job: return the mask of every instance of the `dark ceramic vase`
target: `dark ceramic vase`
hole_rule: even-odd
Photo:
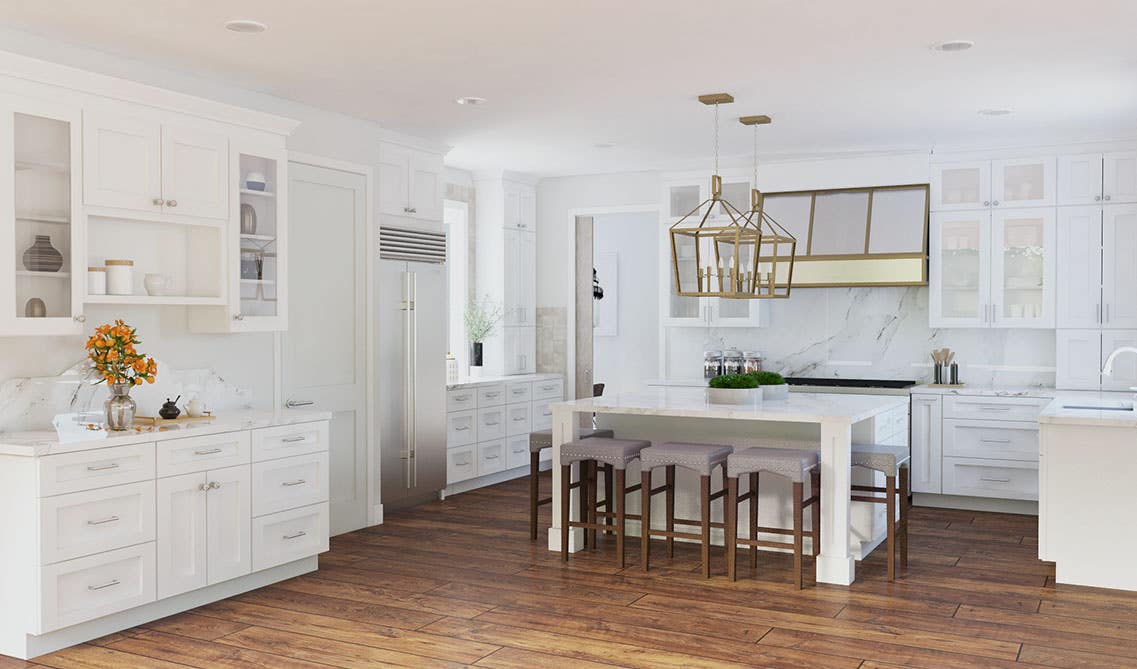
[[[483,342],[474,342],[471,344],[470,359],[470,365],[474,367],[479,367],[483,366]]]
[[[22,258],[25,268],[30,271],[47,272],[58,272],[63,265],[63,255],[51,245],[50,235],[36,235],[34,244],[24,251]]]

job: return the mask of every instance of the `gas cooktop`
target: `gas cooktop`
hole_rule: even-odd
[[[786,382],[792,386],[844,387],[849,388],[871,388],[904,389],[917,385],[917,381],[913,380],[879,379],[826,378],[796,377],[786,377]]]

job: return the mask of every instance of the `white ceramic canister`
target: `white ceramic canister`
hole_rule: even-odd
[[[134,261],[127,259],[108,259],[105,261],[106,267],[106,273],[107,293],[114,295],[133,295],[133,277]]]
[[[107,271],[105,267],[88,267],[87,282],[87,291],[88,295],[105,295],[107,291]]]

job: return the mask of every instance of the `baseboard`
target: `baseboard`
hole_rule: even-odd
[[[1005,513],[1025,515],[1038,515],[1038,502],[1027,500],[1015,500],[921,493],[913,493],[913,506],[986,512]]]
[[[26,635],[21,648],[0,648],[0,652],[22,659],[29,659],[163,618],[178,613],[304,574],[318,569],[318,557],[312,556],[303,559],[202,588],[54,631],[41,635]]]

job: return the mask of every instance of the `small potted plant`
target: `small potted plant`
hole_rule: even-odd
[[[765,401],[789,399],[789,386],[782,375],[769,371],[760,371],[749,373],[756,381],[761,390],[763,400]]]
[[[154,383],[157,371],[157,364],[154,359],[138,352],[134,346],[140,343],[136,329],[126,324],[121,320],[117,320],[112,324],[99,325],[86,344],[89,359],[110,390],[110,396],[105,404],[108,429],[117,431],[128,430],[133,422],[136,404],[129,394],[131,388],[144,382]]]
[[[465,329],[471,342],[470,359],[470,377],[477,377],[481,375],[483,367],[483,344],[493,332],[503,315],[500,307],[492,303],[488,298],[482,302],[472,302],[468,304],[464,315]]]
[[[762,391],[759,387],[758,381],[752,374],[727,374],[714,377],[709,380],[706,395],[708,403],[712,404],[735,405],[753,405],[762,402]]]

